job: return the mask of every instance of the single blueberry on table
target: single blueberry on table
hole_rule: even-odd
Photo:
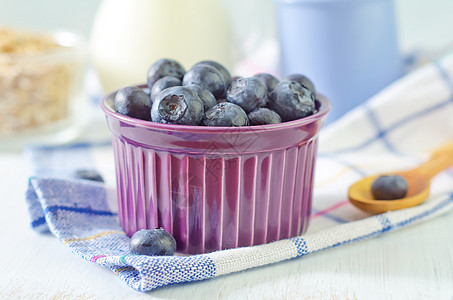
[[[194,66],[184,75],[183,80],[183,85],[186,86],[191,84],[195,84],[209,91],[213,94],[216,99],[220,99],[225,96],[226,88],[225,82],[220,72],[215,68],[209,65],[203,64],[199,64]]]
[[[115,95],[114,104],[116,112],[132,117],[144,120],[151,120],[150,113],[152,102],[150,98],[141,88],[131,86],[120,89]]]
[[[156,97],[151,110],[151,116],[153,122],[186,125],[199,125],[201,122],[204,115],[204,109],[203,102],[197,94],[187,87],[181,86],[176,86],[174,87],[170,87],[159,93]]]
[[[271,93],[280,81],[274,76],[270,74],[266,73],[258,73],[253,76],[261,80],[266,86],[268,90],[268,93]]]
[[[408,189],[408,184],[404,177],[397,175],[384,175],[380,176],[374,180],[371,186],[371,190],[373,197],[377,200],[393,200],[403,198],[406,196]]]
[[[267,108],[258,108],[258,109],[251,112],[248,115],[249,120],[251,125],[262,125],[273,124],[277,124],[282,122],[281,118],[276,112],[271,110]]]
[[[247,114],[256,108],[266,106],[268,99],[267,92],[267,88],[265,84],[259,79],[255,77],[243,77],[245,78],[240,78],[234,81],[228,89],[226,97],[227,101],[235,104],[240,106]]]
[[[299,83],[291,81],[283,81],[278,84],[270,95],[268,107],[278,113],[281,117],[283,122],[299,119],[313,114],[315,107],[315,102],[313,94]]]
[[[219,103],[212,108],[206,112],[203,122],[204,126],[234,127],[243,126],[249,126],[249,120],[244,110],[239,106],[229,102],[223,102]]]
[[[183,66],[178,62],[174,60],[170,59],[160,59],[151,65],[148,70],[147,79],[147,83],[149,88],[151,89],[156,81],[163,77],[168,76],[175,77],[181,80],[185,74],[185,70]]]
[[[75,171],[73,175],[75,178],[88,180],[100,182],[104,182],[104,180],[102,176],[96,171],[91,169],[79,169]]]
[[[309,78],[304,75],[300,74],[292,74],[285,77],[284,81],[294,81],[299,83],[305,87],[305,88],[309,89],[314,96],[316,95],[316,91],[315,87],[313,83]]]
[[[156,81],[152,87],[150,95],[151,101],[155,101],[154,100],[158,93],[167,88],[175,86],[181,86],[182,84],[181,80],[175,77],[167,76],[165,76]]]
[[[193,84],[187,86],[187,88],[188,88],[195,92],[200,98],[203,102],[205,112],[217,104],[217,102],[213,94],[207,90],[197,85]]]
[[[131,237],[129,245],[130,250],[132,254],[140,255],[157,256],[170,256],[175,254],[176,248],[176,241],[173,236],[164,229],[160,228],[161,229],[143,229],[138,231]]]
[[[215,61],[209,60],[205,60],[197,63],[194,65],[202,64],[206,64],[211,66],[217,69],[221,74],[224,80],[226,88],[227,88],[231,85],[232,81],[232,77],[229,71],[221,64]]]

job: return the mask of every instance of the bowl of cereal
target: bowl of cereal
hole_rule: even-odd
[[[13,143],[24,142],[29,138],[45,133],[53,134],[68,127],[74,123],[77,110],[78,101],[83,95],[83,76],[85,65],[85,54],[81,38],[74,34],[67,32],[36,32],[12,28],[0,28],[0,136],[3,146]]]

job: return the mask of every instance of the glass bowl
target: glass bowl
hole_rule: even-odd
[[[56,140],[68,139],[71,134],[58,134],[72,126],[80,115],[84,95],[83,82],[86,60],[84,43],[80,36],[73,33],[61,31],[51,32],[36,32],[18,29],[6,28],[0,28],[0,134],[1,148],[13,147],[37,140],[43,142],[45,134]]]

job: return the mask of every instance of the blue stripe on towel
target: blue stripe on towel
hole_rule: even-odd
[[[392,152],[397,153],[395,154],[400,154],[391,144],[386,137],[387,133],[387,131],[383,129],[375,113],[371,108],[368,103],[366,103],[362,106],[364,107],[369,118],[369,119],[375,128],[377,132],[376,140],[377,139],[381,139],[385,146]]]
[[[434,65],[437,69],[441,76],[445,81],[450,88],[450,89],[452,92],[452,102],[453,100],[453,80],[449,75],[444,68],[440,63],[441,62],[436,62]]]
[[[44,217],[41,217],[37,219],[32,221],[31,223],[31,227],[34,228],[41,226],[47,223],[46,222],[46,221]]]
[[[83,208],[66,206],[56,205],[54,206],[50,206],[44,209],[45,214],[49,213],[57,212],[55,211],[61,210],[75,212],[79,213],[95,215],[115,216],[118,214],[108,211],[95,210],[87,207]]]
[[[377,141],[390,132],[418,118],[423,117],[429,114],[437,111],[451,105],[453,101],[453,96],[445,101],[439,103],[428,108],[424,108],[424,109],[406,117],[396,122],[392,125],[388,127],[386,131],[382,131],[378,133],[373,137],[369,139],[358,145],[322,154],[341,154],[343,153],[359,151]]]

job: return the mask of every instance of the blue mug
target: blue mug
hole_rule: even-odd
[[[326,123],[334,121],[403,75],[403,61],[398,45],[394,4],[393,0],[275,0],[275,4],[280,46],[280,64],[282,76],[297,73],[304,74],[312,80],[317,90],[328,97],[332,104],[332,109]]]

